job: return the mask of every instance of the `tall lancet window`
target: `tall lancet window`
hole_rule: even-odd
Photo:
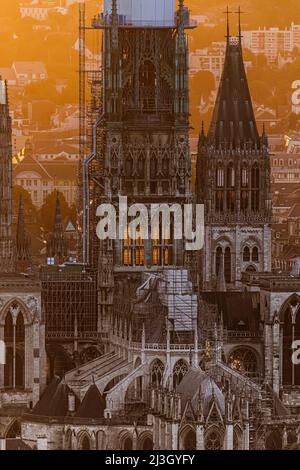
[[[249,206],[249,172],[248,168],[246,164],[243,164],[243,166],[241,170],[241,211],[245,212],[248,210]]]
[[[19,307],[14,305],[7,314],[6,317],[4,331],[4,338],[6,346],[6,363],[4,369],[4,387],[11,389],[24,389],[24,380],[25,372],[24,368],[25,360],[25,332],[24,319]]]
[[[252,211],[256,212],[259,211],[260,207],[259,200],[260,180],[260,173],[259,168],[257,163],[255,163],[252,168],[251,175],[251,207]]]
[[[225,250],[224,261],[224,267],[225,279],[226,283],[231,283],[232,279],[231,269],[232,269],[231,250],[228,246]]]
[[[219,162],[216,172],[216,211],[221,212],[224,210],[224,194],[225,180],[224,167]]]
[[[220,275],[219,274],[221,262],[222,260],[223,252],[221,247],[218,247],[216,251],[216,276]]]
[[[235,170],[232,163],[228,165],[227,172],[227,209],[230,213],[235,211]]]

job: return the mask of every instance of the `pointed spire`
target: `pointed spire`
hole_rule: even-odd
[[[118,15],[117,4],[117,0],[112,0],[112,4],[111,21],[112,27],[111,31],[111,35],[112,49],[116,51],[118,48]]]
[[[263,125],[262,140],[262,145],[267,148],[268,148],[268,139],[265,128],[265,122]]]
[[[260,145],[260,137],[258,132],[245,68],[244,64],[241,44],[237,47],[236,43],[229,42],[229,12],[227,8],[227,45],[225,58],[222,75],[214,108],[212,120],[208,134],[208,142],[218,148],[227,148],[238,151],[243,145],[247,145],[249,149],[254,149]]]
[[[202,119],[201,129],[201,133],[200,131],[199,138],[198,147],[200,150],[200,148],[205,146],[206,144],[206,138],[204,126],[204,122]]]
[[[48,243],[47,248],[47,256],[55,259],[58,264],[64,262],[67,257],[68,253],[68,246],[67,241],[65,237],[62,220],[61,208],[59,196],[59,192],[57,190],[56,195],[56,202],[54,222],[52,235]]]
[[[178,26],[179,36],[181,43],[184,39],[184,18],[185,16],[184,0],[179,0],[178,9]],[[183,44],[180,45],[183,46]]]
[[[226,17],[227,29],[226,27],[227,33],[226,35],[227,43],[228,44],[230,40],[230,21],[229,17],[230,13],[229,8],[227,5],[226,13]]]
[[[111,11],[112,17],[112,22],[113,24],[117,21],[118,17],[117,4],[117,0],[112,0],[112,13]]]
[[[30,263],[30,240],[26,233],[25,224],[25,217],[24,204],[22,195],[20,195],[18,216],[17,225],[16,238],[17,270],[22,271],[29,267]]]
[[[238,12],[238,33],[239,43],[241,46],[242,42],[242,35],[241,18],[241,9],[239,5]]]
[[[55,216],[53,232],[60,234],[63,230],[62,222],[61,207],[59,196],[59,192],[57,190],[56,195],[56,203]]]

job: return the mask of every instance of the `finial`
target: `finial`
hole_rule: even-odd
[[[112,17],[115,19],[117,15],[117,0],[112,0]]]
[[[8,108],[9,104],[9,100],[8,89],[8,84],[6,79],[5,82],[5,93],[6,105]]]
[[[229,16],[231,12],[229,11],[229,7],[227,6],[226,12],[225,12],[227,20],[227,36],[226,34],[227,43],[229,43],[230,35],[230,25]]]
[[[268,138],[266,133],[265,124],[264,122],[263,125],[262,140],[262,144],[264,147],[268,147]]]
[[[242,14],[241,10],[240,6],[239,6],[237,14],[238,14],[238,34],[239,42],[241,45],[242,41],[242,35],[241,18],[241,12]]]
[[[205,146],[206,142],[206,138],[204,125],[204,121],[202,119],[201,129],[200,136],[199,134],[199,139],[198,148]]]

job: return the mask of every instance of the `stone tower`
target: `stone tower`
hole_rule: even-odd
[[[11,134],[11,119],[9,113],[9,106],[7,89],[5,81],[0,80],[0,272],[14,272],[14,251],[12,235],[12,157]]]
[[[230,37],[228,20],[225,62],[209,132],[206,137],[203,127],[199,139],[197,166],[197,179],[196,184],[197,202],[205,205],[205,243],[201,257],[200,278],[200,287],[204,290],[214,290],[224,274],[227,290],[239,290],[241,283],[241,274],[245,271],[267,272],[271,270],[271,226],[270,166],[269,161],[268,142],[265,132],[260,136],[257,128],[243,60],[241,27],[239,22],[239,32],[237,37]]]
[[[101,325],[112,307],[112,295],[116,274],[120,277],[129,273],[142,273],[149,270],[160,271],[164,268],[183,267],[189,264],[182,240],[175,240],[171,226],[171,238],[166,240],[160,226],[155,237],[151,238],[150,225],[148,238],[142,235],[135,241],[126,233],[112,244],[100,242],[95,237],[98,220],[95,216],[100,203],[112,203],[119,210],[119,196],[128,197],[128,206],[141,203],[150,208],[151,204],[177,204],[181,207],[192,200],[191,179],[191,163],[189,149],[188,49],[186,31],[190,26],[189,13],[181,0],[175,14],[175,0],[163,0],[160,14],[150,8],[148,0],[143,3],[144,9],[136,11],[137,2],[119,2],[112,0],[104,3],[104,14],[94,19],[93,27],[103,28],[103,108],[97,124],[95,157],[89,166],[90,196],[90,229],[89,252],[90,266],[99,268],[98,278]]]

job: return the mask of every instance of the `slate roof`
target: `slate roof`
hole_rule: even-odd
[[[60,379],[59,377],[55,377],[51,383],[47,388],[39,401],[34,408],[32,412],[35,415],[51,417],[65,417],[68,412],[68,396],[72,391],[65,382]]]
[[[208,416],[213,399],[215,400],[223,416],[225,413],[225,399],[223,394],[215,382],[200,369],[191,368],[186,374],[177,388],[177,392],[181,395],[182,403],[182,408],[183,410],[190,399],[193,411],[197,413],[198,407],[199,396],[202,396],[203,402],[203,409],[204,417]]]
[[[210,128],[208,135],[208,141],[212,144],[216,146],[223,143],[232,144],[233,148],[239,147],[239,146],[252,141],[253,147],[256,142],[259,147],[260,140],[255,119],[252,102],[247,79],[243,60],[242,47],[241,42],[236,38],[228,38],[226,50],[224,66]]]
[[[95,419],[104,417],[104,412],[106,408],[106,401],[95,384],[93,384],[88,390],[79,408],[77,413],[77,417],[84,418],[95,418]]]

